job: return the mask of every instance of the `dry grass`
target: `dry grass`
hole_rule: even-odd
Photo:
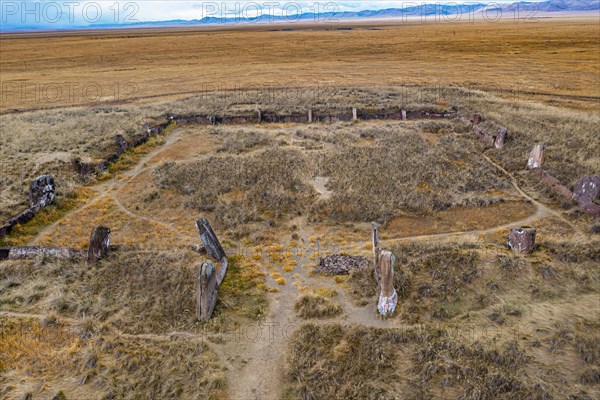
[[[563,110],[527,103],[517,103],[480,92],[454,88],[396,88],[350,88],[322,89],[326,95],[316,100],[307,93],[280,103],[255,93],[244,93],[242,97],[232,99],[221,93],[194,97],[154,106],[127,106],[103,108],[41,111],[1,116],[0,120],[5,128],[0,135],[2,160],[0,174],[2,182],[2,218],[14,214],[24,206],[28,181],[42,173],[55,174],[60,193],[67,193],[80,182],[73,176],[70,161],[74,156],[93,161],[105,157],[115,149],[114,134],[119,132],[131,137],[140,135],[143,122],[170,112],[181,113],[210,113],[215,106],[222,113],[253,112],[257,106],[282,112],[306,111],[307,104],[326,113],[346,110],[349,99],[361,109],[387,109],[398,106],[400,98],[413,109],[425,108],[441,101],[454,105],[468,115],[476,109],[487,117],[490,128],[500,125],[509,127],[510,140],[503,151],[491,151],[492,158],[497,158],[504,167],[516,174],[524,170],[525,157],[531,146],[538,141],[547,142],[547,170],[571,186],[578,177],[598,170],[598,158],[594,153],[594,134],[598,129],[600,121],[594,114]],[[415,198],[400,198],[393,204],[383,203],[380,210],[372,210],[369,215],[389,218],[390,210],[414,202],[419,211],[446,207],[453,204],[484,205],[498,200],[499,196],[472,196],[468,190],[497,187],[497,181],[491,175],[501,177],[500,173],[470,154],[480,149],[471,132],[458,124],[429,122],[405,126],[391,123],[378,126],[339,124],[328,126],[325,131],[319,126],[304,126],[300,128],[264,129],[220,127],[213,129],[214,136],[222,139],[221,150],[229,154],[218,158],[242,157],[250,159],[264,147],[292,145],[312,154],[321,172],[331,169],[347,168],[342,176],[333,176],[329,184],[339,187],[353,180],[357,171],[353,169],[366,163],[389,174],[374,178],[376,183],[386,179],[411,178],[410,192]],[[518,178],[542,197],[548,194],[544,186],[536,184],[534,176]],[[234,224],[237,219],[256,219],[250,209],[247,215],[224,215],[227,224]],[[415,176],[405,176],[401,170],[404,161],[419,167]],[[126,168],[136,161],[136,154],[123,158],[119,165]],[[436,167],[446,167],[453,173],[448,177],[440,174]],[[383,155],[372,160],[368,151],[377,148]],[[436,193],[437,185],[442,189],[452,189],[452,193]],[[482,185],[473,182],[480,175],[486,177]],[[405,196],[408,188],[393,186]],[[403,149],[401,141],[405,141],[412,154]],[[356,209],[357,203],[350,202],[350,209]],[[343,200],[343,194],[337,194],[338,203]],[[350,211],[344,218],[351,218],[355,212]]]
[[[72,191],[65,194],[59,192],[59,194],[54,204],[41,210],[32,220],[23,225],[17,225],[13,227],[10,235],[0,238],[0,247],[11,246],[25,245],[40,234],[44,227],[56,222],[61,219],[68,213],[86,203],[94,194],[91,190],[84,188],[77,188]],[[73,243],[66,247],[76,247]]]
[[[430,328],[386,329],[334,324],[322,325],[304,324],[292,337],[289,348],[289,388],[286,398],[319,399],[323,398],[338,399],[352,398],[371,399],[394,399],[399,397],[409,399],[548,399],[566,395],[570,398],[592,398],[594,384],[581,384],[577,382],[567,382],[557,383],[537,374],[527,373],[535,362],[530,348],[511,340],[501,343],[469,341],[446,330]],[[594,351],[598,350],[598,342],[589,343],[579,339],[577,343],[586,343]],[[583,382],[590,376],[594,381],[592,368],[583,374]],[[585,361],[578,362],[580,368]]]
[[[294,306],[297,315],[303,319],[318,318],[326,318],[338,316],[343,313],[342,307],[336,302],[318,294],[307,294],[301,296],[296,302]]]
[[[540,19],[534,22],[512,21],[494,22],[470,21],[462,23],[402,23],[390,21],[328,24],[334,27],[353,26],[352,30],[326,30],[327,24],[311,25],[293,24],[291,32],[271,31],[283,28],[257,24],[229,30],[177,29],[166,30],[81,32],[77,34],[29,34],[27,38],[3,35],[0,69],[4,81],[26,82],[29,88],[50,83],[62,85],[64,95],[55,100],[51,89],[46,101],[41,93],[29,93],[25,98],[9,92],[1,105],[2,110],[85,104],[96,105],[99,101],[128,100],[136,96],[156,102],[155,96],[169,98],[195,91],[213,92],[229,88],[229,98],[238,97],[242,88],[259,92],[261,97],[281,104],[288,98],[303,97],[308,85],[312,98],[322,98],[321,87],[344,85],[349,81],[358,86],[384,86],[406,84],[473,87],[500,92],[507,97],[531,98],[595,109],[598,99],[577,99],[579,95],[597,96],[597,17]],[[97,84],[101,91],[100,98],[96,99],[93,87],[86,99],[83,88]],[[527,92],[548,93],[531,97]],[[287,89],[281,93],[272,87]],[[551,94],[567,95],[559,99]],[[41,100],[32,100],[36,94]]]
[[[421,213],[468,205],[489,205],[503,198],[479,193],[494,190],[507,190],[509,186],[488,163],[478,158],[471,142],[452,133],[452,126],[448,123],[435,125],[439,141],[431,146],[423,137],[424,127],[417,125],[407,130],[403,124],[388,123],[381,126],[369,127],[370,134],[377,138],[376,143],[368,147],[346,146],[339,151],[324,155],[323,173],[330,177],[329,186],[333,193],[331,199],[321,206],[324,212],[340,221],[377,221],[385,223],[402,212]],[[363,132],[354,132],[350,129],[350,133],[359,135]]]
[[[547,242],[542,241],[532,257],[514,255],[504,248],[487,248],[485,243],[462,244],[415,244],[399,246],[392,249],[397,258],[394,286],[398,292],[401,309],[400,318],[409,323],[437,323],[486,318],[502,324],[506,321],[513,323],[520,321],[521,313],[517,310],[531,307],[532,303],[563,300],[573,302],[579,296],[597,292],[597,287],[600,277],[594,266],[600,258],[597,241],[580,245],[552,240]],[[354,301],[362,305],[372,303],[376,297],[376,285],[372,269],[366,268],[353,271],[350,276],[350,292]]]
[[[152,209],[154,199],[164,197],[169,199],[169,207],[192,209],[198,213],[212,216],[220,229],[227,230],[236,238],[247,236],[258,239],[254,234],[279,225],[296,216],[308,215],[310,222],[329,221],[337,223],[375,220],[384,223],[400,218],[413,218],[416,225],[422,225],[419,217],[438,211],[440,216],[448,209],[463,211],[463,215],[448,213],[448,230],[467,229],[471,226],[492,226],[499,221],[525,217],[532,211],[529,205],[514,200],[518,198],[506,178],[496,169],[477,155],[476,141],[462,133],[461,128],[450,122],[428,122],[406,123],[386,121],[385,122],[354,124],[344,123],[322,126],[301,126],[258,130],[251,128],[237,130],[227,127],[216,127],[214,134],[224,139],[223,149],[231,149],[231,155],[212,155],[196,161],[165,162],[154,170],[157,189],[144,188],[136,194],[140,200],[149,198],[142,207]],[[322,198],[316,192],[314,180],[316,176],[327,176],[330,195]],[[254,132],[259,132],[259,145],[245,143]],[[484,215],[477,208],[491,205],[497,208]],[[316,151],[306,142],[322,144]],[[304,141],[301,146],[295,145],[299,137]],[[429,136],[436,137],[435,143],[430,143]],[[428,233],[425,226],[416,230]],[[406,221],[396,223],[405,226]]]
[[[150,398],[173,399],[194,399],[199,397],[209,399],[224,398],[226,391],[224,375],[217,357],[199,338],[168,336],[145,337],[125,336],[107,332],[95,332],[75,329],[57,322],[49,324],[35,320],[17,320],[3,317],[0,326],[0,370],[5,376],[3,393],[12,398],[53,398],[66,399],[89,398],[107,399],[116,398],[125,399]]]
[[[475,22],[467,24],[390,24],[355,26],[349,31],[328,31],[300,26],[289,32],[172,30],[93,32],[65,36],[1,37],[0,68],[3,82],[53,83],[98,82],[104,90],[126,83],[137,85],[140,102],[34,111],[30,109],[60,106],[65,102],[25,102],[19,97],[4,97],[0,112],[18,108],[30,111],[0,115],[0,219],[24,209],[29,181],[44,172],[55,176],[58,186],[57,202],[2,243],[12,245],[36,239],[39,244],[85,247],[92,225],[109,225],[120,249],[93,268],[74,260],[1,261],[0,266],[0,310],[44,315],[42,319],[3,316],[0,322],[0,373],[9,398],[207,398],[227,398],[224,364],[245,364],[256,349],[231,350],[225,334],[270,316],[281,317],[282,309],[268,310],[267,291],[298,296],[294,318],[343,318],[368,325],[386,324],[387,328],[325,323],[300,325],[289,343],[287,398],[320,399],[583,399],[594,398],[600,377],[597,305],[600,254],[597,236],[574,235],[557,216],[534,221],[539,229],[538,247],[531,256],[515,256],[499,244],[506,239],[506,230],[489,233],[478,242],[417,243],[392,246],[397,259],[394,285],[400,297],[397,316],[382,323],[364,309],[346,307],[346,297],[330,289],[311,287],[289,248],[337,242],[346,251],[367,253],[365,220],[382,222],[382,241],[403,236],[492,227],[527,217],[535,210],[511,187],[509,178],[480,157],[482,151],[512,174],[527,193],[557,209],[557,198],[525,171],[526,154],[537,141],[546,143],[546,169],[568,185],[600,170],[597,140],[600,122],[597,112],[597,19],[563,19],[528,24]],[[482,111],[486,130],[506,125],[510,137],[503,150],[485,149],[460,121],[380,121],[302,125],[282,124],[246,126],[176,127],[179,141],[147,162],[149,168],[130,180],[117,174],[140,163],[141,155],[164,143],[162,136],[120,158],[108,175],[115,190],[75,211],[90,196],[85,182],[74,176],[69,162],[75,157],[94,163],[115,151],[114,136],[139,137],[144,122],[163,121],[165,115],[286,113],[349,113],[351,106],[363,111],[453,109],[467,116]],[[228,249],[235,239],[251,239],[252,257],[232,256],[212,320],[204,325],[195,320],[196,272],[201,258],[184,245],[198,237],[191,223],[195,216],[208,216]],[[358,305],[373,306],[377,294],[371,268],[334,280]],[[586,233],[598,231],[598,224],[572,210],[564,214]],[[220,91],[202,85],[215,82],[257,90]],[[220,359],[219,346],[237,357]],[[327,178],[325,194],[314,178]],[[76,93],[72,105],[89,102]],[[274,284],[266,286],[266,264]],[[270,51],[256,50],[257,41]],[[536,98],[547,105],[526,102]]]
[[[67,398],[117,398],[206,399],[227,398],[223,362],[205,341],[207,337],[220,343],[227,343],[227,333],[263,319],[268,306],[263,272],[260,266],[241,256],[230,257],[227,274],[219,289],[218,302],[211,321],[203,324],[196,321],[195,307],[197,267],[201,260],[196,253],[182,249],[161,251],[122,247],[92,268],[77,260],[55,260],[44,257],[33,260],[0,262],[0,310],[46,315],[41,321],[6,316],[0,323],[0,370],[5,378],[3,383],[12,396],[52,396],[62,391]]]
[[[464,112],[481,111],[486,119],[483,125],[494,129],[499,126],[508,127],[509,142],[503,149],[490,151],[490,155],[499,161],[501,165],[509,171],[515,173],[525,170],[526,159],[534,144],[544,143],[546,148],[545,159],[543,168],[567,186],[572,186],[581,176],[597,174],[600,169],[600,158],[597,154],[598,142],[597,133],[600,128],[600,118],[597,112],[587,113],[529,103],[517,103],[492,97],[488,95],[472,97],[472,102],[465,103]],[[534,176],[519,177],[520,182],[539,187],[544,185],[534,185],[537,180]],[[547,196],[551,191],[543,191]]]
[[[196,307],[195,300],[197,267],[201,260],[190,251],[173,249],[169,251],[153,252],[137,247],[116,252],[95,268],[90,268],[83,262],[42,258],[30,262],[18,261],[4,262],[0,269],[0,304],[6,309],[45,314],[55,313],[70,318],[92,318],[103,329],[109,328],[132,334],[147,333],[161,333],[175,331],[195,331],[206,328],[196,321]],[[263,274],[257,265],[237,256],[231,258],[226,278],[220,287],[219,298],[214,317],[209,327],[213,331],[237,326],[241,321],[256,321],[263,317],[267,307]]]
[[[243,224],[260,221],[268,223],[288,213],[301,214],[306,210],[315,191],[306,182],[310,176],[312,169],[306,156],[297,150],[291,149],[270,148],[262,152],[245,156],[213,156],[200,161],[189,163],[167,163],[160,166],[154,171],[158,187],[162,189],[176,189],[182,194],[189,196],[188,206],[198,212],[213,212],[219,229],[234,229]]]

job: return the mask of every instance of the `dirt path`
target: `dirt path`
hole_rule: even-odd
[[[482,153],[482,155],[486,161],[499,170],[506,176],[508,177],[510,181],[513,186],[519,193],[523,197],[529,201],[534,204],[538,211],[537,212],[539,218],[551,215],[561,220],[571,227],[575,232],[582,234],[579,228],[574,225],[561,214],[553,210],[541,203],[532,198],[532,197],[522,190],[517,181],[515,177],[504,168],[486,155]]]
[[[68,218],[81,211],[92,207],[100,200],[110,197],[121,211],[132,217],[157,224],[169,230],[176,232],[179,237],[186,236],[182,234],[175,228],[161,221],[140,215],[135,213],[123,206],[117,195],[118,191],[124,188],[129,180],[134,178],[154,165],[151,161],[168,149],[180,139],[182,132],[180,129],[174,129],[166,138],[165,143],[142,157],[134,167],[122,174],[126,179],[114,177],[110,179],[88,187],[88,188],[97,193],[83,205],[70,211],[60,219],[42,229],[35,238],[33,238],[27,245],[36,245],[39,239],[45,236],[50,232],[56,229],[61,220]]]

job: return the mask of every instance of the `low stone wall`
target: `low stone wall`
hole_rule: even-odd
[[[29,196],[29,203],[30,207],[26,210],[6,220],[4,225],[0,227],[0,238],[11,233],[13,227],[18,224],[23,224],[30,221],[42,209],[54,202],[56,190],[54,180],[50,175],[41,175],[34,180],[30,185]]]

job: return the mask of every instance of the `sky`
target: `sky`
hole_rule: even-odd
[[[286,16],[292,23],[296,14],[308,13],[317,15],[326,12],[338,12],[410,7],[424,3],[433,4],[473,4],[478,3],[495,4],[511,2],[507,0],[458,1],[454,2],[429,0],[409,1],[382,1],[376,0],[364,1],[313,1],[297,0],[293,1],[259,0],[226,0],[204,1],[190,0],[186,1],[174,0],[170,1],[152,0],[44,0],[40,1],[28,0],[0,0],[0,30],[27,29],[75,29],[79,27],[91,27],[105,25],[128,25],[140,22],[176,20],[199,20],[206,17],[251,18],[264,14],[269,15]]]

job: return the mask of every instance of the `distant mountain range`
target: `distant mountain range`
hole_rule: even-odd
[[[600,17],[600,0],[551,0],[539,2],[530,2],[524,1],[502,4],[469,3],[461,4],[424,4],[417,6],[376,10],[364,10],[356,12],[327,12],[318,14],[312,13],[304,13],[290,16],[268,15],[264,14],[260,16],[250,18],[232,17],[221,18],[217,17],[207,17],[200,19],[185,20],[181,19],[158,21],[146,21],[123,24],[92,24],[84,26],[70,26],[66,27],[48,26],[25,26],[13,25],[4,23],[0,31],[24,31],[54,29],[103,29],[126,28],[163,27],[188,27],[208,25],[262,24],[282,22],[309,22],[333,23],[337,21],[364,19],[392,19],[405,18],[410,19],[421,18],[428,21],[432,21],[433,16],[454,16],[450,20],[471,20],[475,18],[481,18],[484,14],[491,19],[516,17],[523,18],[534,18],[541,13],[564,12],[597,12]],[[405,4],[415,4],[413,1]]]

